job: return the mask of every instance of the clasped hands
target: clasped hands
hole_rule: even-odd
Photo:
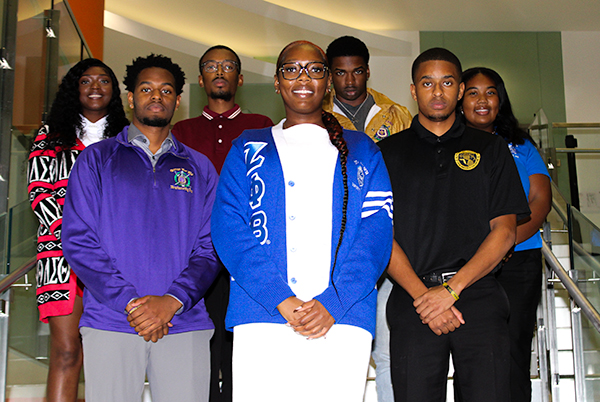
[[[138,335],[143,337],[146,342],[150,341],[156,342],[164,336],[168,334],[169,330],[173,325],[170,321],[182,305],[178,300],[169,295],[159,296],[148,295],[133,300],[125,307],[128,314],[127,319]]]
[[[279,304],[277,308],[287,322],[287,325],[291,326],[295,332],[310,339],[316,339],[325,336],[335,322],[335,320],[323,305],[318,301],[314,299],[304,302],[296,297],[289,297]]]
[[[454,305],[455,301],[454,297],[442,286],[437,286],[428,289],[425,293],[415,299],[413,304],[423,323],[428,325],[433,332],[437,335],[447,334],[458,328],[461,324],[465,324],[462,314]]]

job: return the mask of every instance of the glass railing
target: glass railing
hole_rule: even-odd
[[[60,80],[72,66],[80,60],[91,56],[66,1],[46,0],[0,0],[0,13],[7,10],[2,4],[11,1],[16,5],[13,30],[8,34],[14,37],[14,46],[7,46],[12,69],[8,79],[1,82],[2,88],[10,88],[10,103],[2,105],[2,121],[11,123],[2,126],[1,136],[10,152],[10,169],[6,179],[0,176],[0,180],[8,182],[6,193],[0,195],[9,201],[5,211],[0,210],[0,274],[8,274],[35,258],[36,252],[36,234],[38,222],[29,205],[27,186],[27,159],[32,142],[52,102]],[[35,395],[28,393],[27,397],[43,398],[45,394],[49,333],[48,325],[39,322],[34,286],[29,288],[20,286],[12,287],[8,335],[7,398],[21,398],[15,393],[23,385],[34,385]],[[35,284],[35,269],[16,285],[23,285],[25,281]],[[2,156],[1,164],[8,164],[7,156]],[[4,386],[0,393],[0,400],[4,400]],[[0,35],[6,32],[6,27],[0,30]],[[7,312],[0,307],[0,315]]]
[[[577,281],[578,287],[596,310],[600,312],[600,229],[585,216],[575,208],[570,208],[572,256],[571,261],[572,268],[577,272]],[[582,361],[583,365],[581,372],[585,377],[585,386],[586,400],[591,401],[600,400],[600,333],[583,314],[581,325],[581,335],[583,355]]]

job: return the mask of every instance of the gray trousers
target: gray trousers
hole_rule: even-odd
[[[146,375],[149,382],[153,402],[207,402],[209,395],[210,359],[209,342],[214,330],[195,331],[165,336],[156,343],[146,341],[138,335],[80,327],[84,352],[85,395],[86,402],[141,402]]]

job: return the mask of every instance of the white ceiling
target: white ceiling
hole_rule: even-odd
[[[267,59],[275,57],[284,45],[294,40],[305,39],[326,46],[330,40],[345,34],[359,34],[369,46],[368,34],[376,35],[382,49],[373,49],[374,56],[405,55],[409,50],[396,40],[386,44],[381,38],[401,39],[405,31],[600,31],[600,0],[545,1],[539,0],[458,0],[450,1],[436,0],[269,0],[170,0],[105,0],[106,11],[189,40],[210,46],[219,43],[225,44],[250,57]]]
[[[300,39],[309,40],[325,48],[334,39],[343,35],[354,35],[366,43],[372,56],[370,86],[384,92],[394,100],[408,106],[412,113],[416,111],[408,90],[410,65],[418,53],[419,31],[600,31],[600,0],[476,0],[294,0],[105,0],[105,38],[104,61],[114,69],[118,77],[134,57],[155,52],[171,57],[185,70],[189,84],[195,82],[198,74],[198,58],[209,46],[222,44],[232,47],[241,57],[245,83],[272,83],[274,70],[273,64],[280,50],[289,42]],[[382,74],[389,70],[389,63],[393,63],[403,75]]]

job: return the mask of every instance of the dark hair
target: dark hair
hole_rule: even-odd
[[[357,38],[350,36],[342,36],[330,43],[326,50],[326,54],[329,65],[332,65],[332,60],[336,57],[353,56],[357,56],[361,57],[366,65],[368,65],[370,57],[368,49],[363,41]]]
[[[314,48],[320,53],[324,63],[327,67],[329,66],[325,52],[320,47],[313,43],[305,40],[300,40],[292,42],[283,48],[278,57],[276,64],[276,74],[279,74],[279,69],[283,63],[283,61],[288,50],[296,46],[305,45],[310,46]]]
[[[331,270],[331,279],[333,285],[333,274],[336,267],[338,253],[341,246],[346,226],[347,218],[347,211],[349,192],[348,188],[347,165],[347,158],[349,151],[346,143],[343,137],[343,129],[333,114],[323,111],[322,112],[322,120],[329,135],[331,143],[335,146],[339,153],[343,181],[344,193],[342,211],[342,217],[339,237],[335,252],[334,261]]]
[[[59,87],[57,93],[45,122],[49,128],[48,140],[53,144],[71,148],[76,145],[77,133],[83,129],[83,123],[80,117],[82,113],[82,108],[79,98],[79,79],[90,67],[100,67],[109,75],[112,83],[112,95],[107,110],[107,124],[104,131],[104,138],[116,136],[129,122],[125,114],[120,94],[119,83],[112,69],[98,59],[89,58],[78,62],[72,67],[63,78]]]
[[[462,82],[466,85],[468,81],[480,73],[493,81],[496,88],[499,100],[499,111],[493,123],[496,131],[499,134],[508,142],[520,145],[523,144],[525,139],[529,140],[535,144],[530,135],[519,127],[518,121],[514,115],[505,85],[504,81],[498,73],[491,69],[483,67],[475,67],[465,71],[462,76]],[[459,108],[461,108],[464,97],[459,102]]]
[[[342,174],[343,178],[344,194],[342,212],[342,218],[339,238],[335,253],[330,275],[332,283],[337,294],[333,279],[333,275],[337,262],[338,253],[341,246],[346,226],[347,218],[348,193],[347,162],[347,158],[349,151],[346,143],[343,137],[343,129],[335,117],[330,113],[322,111],[322,121],[329,135],[331,143],[335,146],[339,153]],[[283,63],[286,54],[288,50],[296,46],[307,45],[316,49],[321,55],[325,64],[328,65],[325,53],[320,47],[311,42],[302,40],[293,42],[287,45],[280,53],[277,60],[277,67],[276,74],[279,74],[279,69]]]
[[[429,49],[421,53],[415,60],[412,65],[411,74],[413,82],[415,84],[417,80],[416,75],[418,69],[422,63],[429,61],[445,61],[454,64],[458,71],[458,75],[457,80],[460,81],[462,72],[462,67],[460,62],[458,58],[453,53],[446,49],[437,47]]]
[[[177,95],[180,95],[183,91],[183,87],[185,83],[185,75],[179,65],[175,63],[167,56],[151,54],[145,58],[139,57],[132,62],[132,65],[128,65],[126,68],[126,75],[123,82],[125,85],[127,91],[134,92],[137,82],[137,78],[141,71],[145,69],[155,67],[164,69],[170,72],[173,76],[175,80],[175,90]]]
[[[241,61],[239,57],[235,51],[229,47],[224,45],[215,45],[206,50],[200,58],[199,61],[199,67],[200,75],[202,72],[202,67],[201,67],[203,60],[208,53],[213,50],[226,50],[230,52],[234,55],[236,60],[235,60],[238,64],[238,73],[241,73]]]

